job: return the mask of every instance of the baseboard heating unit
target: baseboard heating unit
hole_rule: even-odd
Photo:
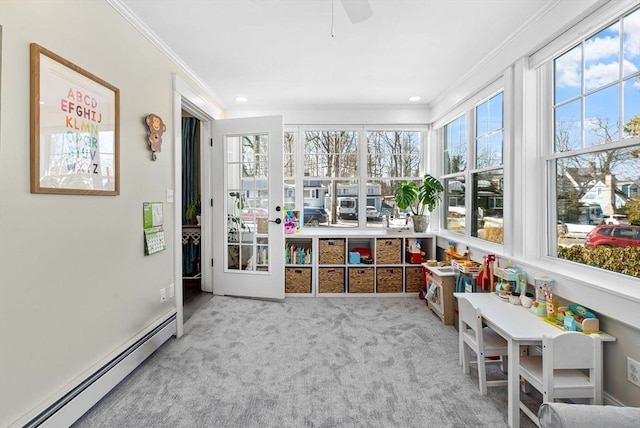
[[[74,423],[165,342],[176,334],[176,314],[173,315],[124,351],[76,387],[62,397],[23,426],[23,428],[33,428],[37,427],[50,428],[68,427]]]

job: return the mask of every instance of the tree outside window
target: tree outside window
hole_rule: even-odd
[[[587,239],[588,233],[597,234],[596,228],[605,215],[626,214],[629,223],[640,225],[640,137],[640,47],[638,32],[640,28],[640,8],[591,36],[553,60],[554,128],[553,154],[546,165],[555,174],[554,203],[549,205],[556,210],[551,213],[552,224],[563,223],[567,225],[567,232],[559,230],[550,243],[557,242],[553,256],[629,274],[622,260],[640,260],[640,240],[635,244],[626,244],[624,249],[609,248],[606,241],[592,249]]]

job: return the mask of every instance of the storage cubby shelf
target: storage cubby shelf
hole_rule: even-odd
[[[424,286],[424,280],[421,263],[416,263],[416,255],[407,253],[409,245],[418,243],[422,256],[420,261],[436,257],[435,235],[405,233],[374,236],[370,234],[355,235],[316,234],[308,236],[285,236],[285,253],[289,258],[292,248],[303,248],[308,251],[310,264],[294,264],[285,259],[285,293],[293,295],[318,296],[340,296],[411,295],[419,293]],[[372,263],[361,263],[361,259],[371,257]],[[301,281],[303,285],[295,285],[296,281]]]

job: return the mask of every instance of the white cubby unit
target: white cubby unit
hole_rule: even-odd
[[[304,233],[285,235],[285,294],[292,296],[338,296],[351,295],[364,296],[417,295],[424,286],[424,276],[421,262],[436,257],[435,235],[407,233],[366,234],[318,233],[308,234]],[[420,249],[417,257],[416,249]]]

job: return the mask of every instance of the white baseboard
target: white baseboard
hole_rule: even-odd
[[[177,323],[175,314],[168,319],[86,380],[24,426],[25,428],[37,427],[52,428],[69,427],[90,409],[156,350],[171,337],[176,335]]]
[[[603,401],[605,405],[611,405],[621,407],[625,407],[625,405],[610,395],[605,392],[603,395]]]

